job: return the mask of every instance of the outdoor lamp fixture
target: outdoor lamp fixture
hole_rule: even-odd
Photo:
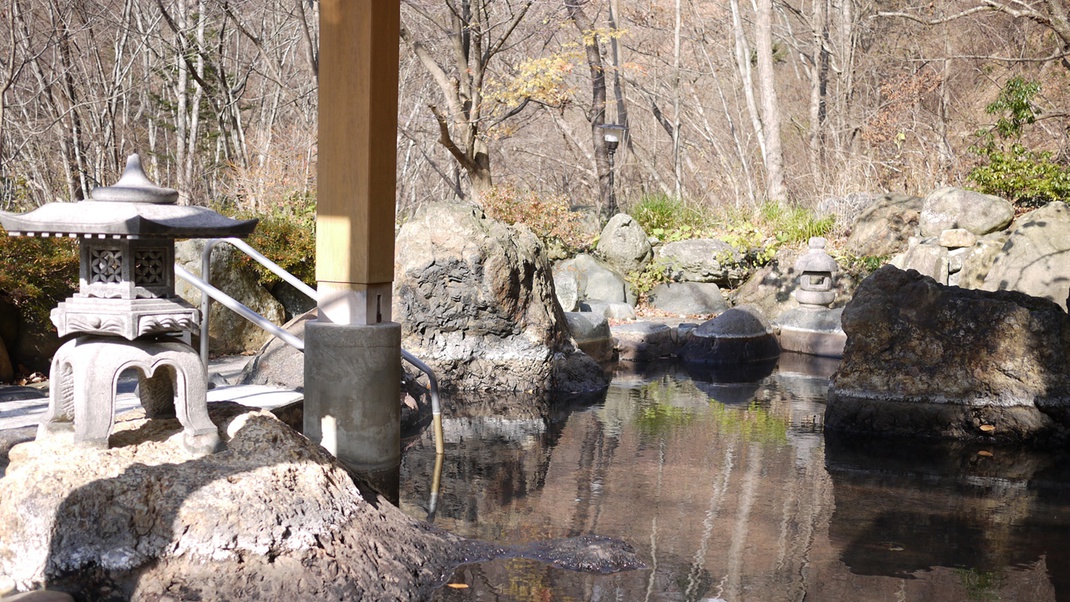
[[[90,199],[74,202],[52,202],[26,214],[0,212],[0,222],[11,236],[67,237],[80,240],[80,289],[50,313],[60,336],[76,335],[59,348],[51,363],[49,407],[38,429],[38,438],[73,431],[74,442],[83,447],[106,448],[114,420],[116,385],[120,373],[129,368],[139,369],[139,397],[148,417],[177,417],[185,429],[183,443],[190,453],[211,453],[220,443],[217,428],[208,417],[206,403],[206,373],[198,353],[177,336],[197,329],[200,319],[207,319],[175,293],[175,238],[246,237],[254,230],[257,220],[233,220],[204,207],[177,205],[178,191],[157,186],[145,176],[137,154],[130,156],[122,178],[113,186],[93,189]]]
[[[627,127],[619,124],[602,124],[600,127],[607,150],[612,158],[620,143],[627,132]]]
[[[834,274],[838,271],[838,266],[834,259],[825,251],[826,239],[822,237],[811,237],[808,242],[808,252],[799,258],[794,267],[799,274],[799,286],[795,293],[796,300],[804,307],[829,307],[835,299],[836,293],[833,287]]]

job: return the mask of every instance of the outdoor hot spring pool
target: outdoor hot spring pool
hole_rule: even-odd
[[[630,543],[648,568],[609,575],[570,572],[529,560],[501,560],[460,567],[435,600],[601,601],[672,600],[776,601],[917,600],[1070,600],[1070,456],[972,445],[925,445],[908,441],[847,442],[825,437],[822,427],[825,391],[835,364],[786,354],[772,373],[753,383],[725,383],[725,374],[690,374],[679,365],[647,366],[639,372],[618,372],[605,397],[531,410],[531,401],[497,395],[470,401],[464,413],[445,400],[446,453],[432,521],[439,527],[467,537],[513,543],[590,534],[612,536]],[[428,519],[435,464],[434,443],[427,432],[407,444],[402,463],[401,507],[413,517]]]

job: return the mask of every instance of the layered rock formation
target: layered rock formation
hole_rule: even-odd
[[[401,230],[397,238],[395,270],[394,320],[403,325],[403,346],[437,370],[444,388],[486,390],[558,390],[573,391],[603,388],[609,383],[596,362],[573,347],[563,311],[555,299],[549,264],[535,235],[525,228],[514,228],[488,218],[479,208],[466,205],[439,203],[425,206]]]

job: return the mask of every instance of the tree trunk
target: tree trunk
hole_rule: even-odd
[[[591,126],[591,131],[598,185],[598,211],[604,217],[610,217],[617,212],[612,186],[609,155],[601,126],[605,124],[606,101],[607,96],[605,72],[599,46],[599,38],[594,29],[594,24],[584,12],[579,4],[566,0],[565,4],[570,17],[584,39],[586,57],[591,77],[592,101],[586,117]]]
[[[766,150],[765,165],[766,195],[767,199],[777,201],[785,200],[785,191],[783,181],[783,159],[780,135],[780,112],[776,94],[772,52],[773,48],[772,37],[772,0],[758,0],[755,27],[755,41],[757,56],[757,73],[761,98],[762,118],[762,132]]]

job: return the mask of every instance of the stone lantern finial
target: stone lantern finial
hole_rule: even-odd
[[[92,201],[147,203],[156,204],[174,204],[178,198],[177,190],[158,186],[147,177],[142,168],[139,155],[135,153],[128,157],[124,172],[119,181],[111,186],[94,188],[90,195]]]

